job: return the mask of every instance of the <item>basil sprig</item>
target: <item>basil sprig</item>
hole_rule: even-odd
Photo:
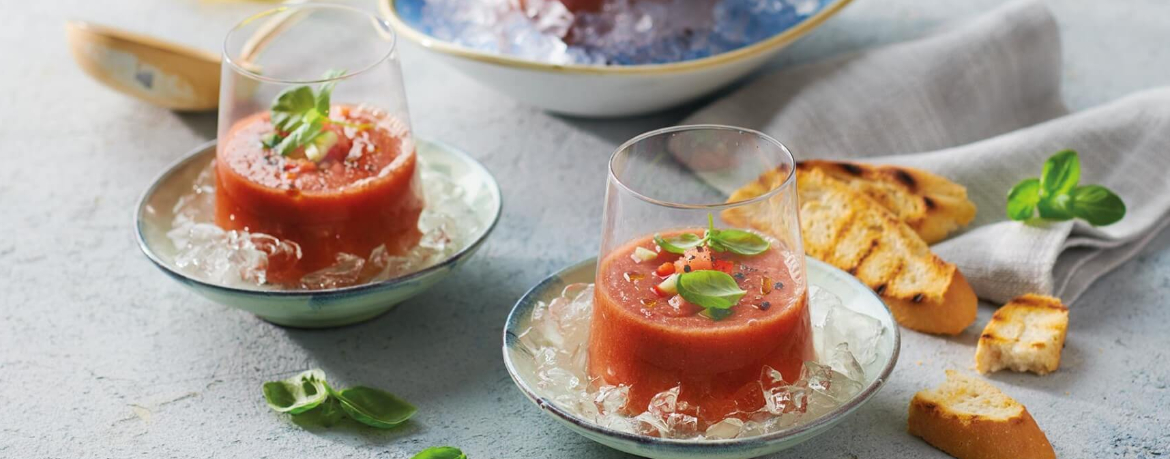
[[[316,92],[309,86],[299,86],[286,89],[276,97],[270,109],[271,119],[275,132],[261,140],[263,145],[278,152],[281,156],[286,156],[300,148],[328,139],[324,127],[326,123],[343,125],[363,129],[369,125],[356,125],[328,118],[331,105],[331,93],[335,86],[336,79],[344,75],[345,70],[329,70],[322,78],[332,80],[323,83]]]
[[[674,254],[683,254],[686,250],[705,245],[717,252],[730,252],[741,255],[752,256],[760,254],[768,250],[770,242],[756,233],[738,229],[715,229],[713,221],[713,215],[708,213],[709,227],[701,238],[694,233],[686,232],[667,237],[655,233],[654,240],[662,249]]]
[[[322,370],[312,369],[282,381],[266,382],[262,388],[267,403],[273,410],[294,415],[315,415],[320,422],[327,427],[335,423],[345,415],[361,423],[378,428],[392,428],[412,417],[418,408],[386,391],[360,386],[338,391],[329,386]]]
[[[718,320],[723,318],[730,314],[729,309],[736,304],[746,293],[738,284],[733,277],[721,271],[711,270],[701,270],[681,274],[678,279],[677,286],[678,294],[687,301],[705,309],[704,314],[713,319]]]
[[[430,447],[412,456],[412,459],[467,459],[467,455],[457,448],[448,446],[441,446],[437,447]]]
[[[1115,223],[1123,218],[1126,212],[1126,206],[1119,196],[1110,190],[1100,185],[1078,186],[1081,170],[1079,159],[1075,151],[1067,150],[1055,154],[1046,161],[1040,177],[1025,179],[1013,187],[1008,194],[1006,210],[1008,218],[1019,221],[1031,218],[1038,212],[1041,219],[1060,221],[1080,218],[1095,226],[1103,226]]]

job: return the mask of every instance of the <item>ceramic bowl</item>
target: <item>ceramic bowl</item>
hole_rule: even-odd
[[[410,24],[411,18],[403,14],[424,0],[378,0],[381,13],[387,17],[400,36],[430,52],[450,65],[489,86],[516,99],[555,112],[584,117],[612,117],[642,114],[669,108],[698,98],[732,82],[757,68],[782,49],[813,30],[842,9],[851,0],[835,0],[823,3],[817,12],[802,21],[770,38],[745,47],[700,59],[664,64],[618,66],[574,65],[559,65],[476,50],[429,36]]]
[[[864,367],[867,380],[863,382],[863,388],[855,397],[833,411],[808,423],[762,436],[722,440],[681,440],[644,436],[614,430],[597,425],[563,409],[534,390],[537,382],[532,356],[523,347],[518,337],[528,326],[532,311],[538,302],[548,302],[560,295],[565,286],[574,283],[593,283],[597,264],[595,257],[567,268],[545,279],[525,294],[511,311],[505,327],[503,352],[507,370],[520,390],[544,412],[580,435],[623,452],[651,458],[670,459],[736,459],[757,457],[790,448],[825,432],[872,399],[886,382],[897,360],[900,347],[899,329],[885,305],[873,291],[847,273],[822,262],[807,258],[807,272],[810,285],[825,289],[837,295],[846,307],[878,319],[885,330],[878,344],[877,359]],[[814,323],[819,323],[827,312],[811,303],[810,312]]]
[[[480,164],[467,154],[444,144],[424,141],[418,141],[417,149],[421,166],[447,176],[465,190],[464,200],[474,209],[481,230],[469,238],[469,244],[446,260],[423,270],[386,281],[342,288],[306,291],[243,289],[213,284],[193,277],[178,268],[173,262],[175,248],[166,235],[173,217],[172,208],[179,195],[189,190],[194,179],[215,156],[215,141],[201,146],[169,167],[156,179],[140,199],[136,214],[136,232],[139,245],[144,254],[167,275],[199,294],[213,301],[247,311],[276,324],[295,327],[318,328],[346,325],[370,319],[389,310],[399,303],[424,291],[452,273],[474,254],[494,227],[500,216],[502,204],[498,185],[490,173]]]

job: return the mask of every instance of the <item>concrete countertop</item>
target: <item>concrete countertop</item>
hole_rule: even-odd
[[[0,154],[9,166],[0,169],[0,407],[0,458],[96,457],[360,457],[405,458],[430,445],[456,445],[475,458],[616,458],[624,455],[578,436],[545,417],[514,388],[500,359],[500,334],[505,317],[518,296],[546,275],[597,251],[606,160],[616,145],[633,135],[680,121],[695,105],[653,116],[609,121],[571,119],[550,115],[510,100],[433,61],[415,48],[404,49],[404,68],[416,134],[464,148],[502,179],[505,216],[479,255],[444,284],[365,324],[319,331],[285,329],[196,296],[160,274],[138,251],[130,228],[131,210],[141,192],[163,167],[215,134],[215,115],[181,115],[130,100],[91,81],[71,62],[61,25],[66,18],[91,19],[214,49],[233,22],[264,5],[203,0],[60,1],[6,3],[0,37]],[[1047,377],[997,373],[993,382],[1028,406],[1062,457],[1153,457],[1170,455],[1170,342],[1164,324],[1170,321],[1170,232],[1159,237],[1141,256],[1104,278],[1072,308],[1072,324],[1061,370]],[[1170,3],[1160,0],[1054,0],[1049,2],[1062,27],[1066,58],[1064,95],[1074,110],[1099,104],[1137,90],[1170,83]],[[784,458],[943,457],[940,452],[905,433],[906,404],[913,392],[941,381],[944,368],[970,369],[977,329],[956,338],[939,338],[906,331],[901,359],[889,385],[869,405],[832,431],[785,454]],[[342,385],[365,384],[389,389],[420,407],[416,420],[391,432],[357,427],[303,428],[264,406],[259,384],[317,366]],[[918,36],[945,22],[973,16],[1001,0],[926,2],[914,0],[857,0],[840,15],[781,55],[773,66],[793,65],[836,53]],[[984,306],[978,323],[984,324],[993,309]]]

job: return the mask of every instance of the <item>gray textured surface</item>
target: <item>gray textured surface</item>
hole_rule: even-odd
[[[0,171],[0,402],[0,457],[406,457],[427,445],[456,444],[476,458],[622,457],[558,426],[525,401],[506,375],[499,356],[500,330],[511,304],[530,286],[549,273],[596,251],[606,160],[614,145],[637,133],[676,122],[687,110],[620,121],[583,121],[550,116],[507,99],[407,49],[404,61],[416,132],[469,150],[501,179],[505,200],[505,216],[482,252],[446,284],[369,323],[328,331],[286,330],[192,295],[156,271],[135,249],[130,226],[131,209],[139,193],[163,166],[214,134],[214,115],[178,115],[124,98],[91,82],[71,63],[61,29],[64,18],[83,18],[127,27],[214,49],[232,22],[260,5],[213,2],[131,0],[103,2],[4,2],[6,23],[0,30],[0,108],[0,154],[9,161]],[[1164,326],[1170,319],[1170,234],[1163,234],[1142,256],[1106,277],[1073,307],[1071,328],[1061,371],[1048,377],[1002,374],[991,379],[1029,407],[1063,457],[1153,457],[1170,455],[1170,369],[1170,342]],[[1065,96],[1073,109],[1095,105],[1141,88],[1170,84],[1170,4],[1160,0],[1127,1],[1053,0],[1066,45]],[[904,433],[905,404],[912,392],[941,380],[943,368],[970,368],[976,331],[948,339],[906,332],[901,360],[887,389],[849,421],[784,457],[938,457],[942,454]],[[308,367],[322,367],[334,381],[382,386],[418,404],[421,413],[409,426],[386,432],[354,427],[305,430],[264,407],[258,385]],[[860,0],[781,57],[775,65],[790,65],[828,54],[915,36],[945,21],[977,14],[1000,0],[939,2]],[[985,322],[992,309],[982,308],[979,323]]]

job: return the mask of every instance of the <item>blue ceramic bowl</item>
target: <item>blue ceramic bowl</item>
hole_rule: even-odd
[[[537,380],[531,355],[517,338],[528,326],[534,307],[541,301],[548,302],[560,295],[565,286],[574,283],[590,283],[594,281],[597,259],[592,258],[567,268],[543,280],[524,295],[510,313],[504,331],[503,353],[506,366],[513,380],[522,392],[544,412],[577,433],[604,445],[635,455],[664,459],[736,459],[762,456],[789,448],[823,433],[847,417],[874,397],[887,380],[897,361],[900,345],[899,328],[885,305],[873,291],[847,273],[815,259],[807,258],[807,274],[810,284],[829,291],[838,296],[846,307],[878,319],[885,330],[878,344],[877,359],[864,367],[867,379],[859,393],[835,410],[813,421],[781,431],[754,437],[720,440],[679,440],[638,435],[606,428],[581,418],[543,397],[535,389]],[[810,313],[815,324],[827,311],[817,309],[817,304],[810,304]]]
[[[276,324],[295,327],[318,328],[346,325],[370,319],[386,312],[399,303],[422,292],[450,274],[469,259],[482,244],[499,219],[502,203],[498,184],[484,167],[465,153],[443,144],[420,141],[417,148],[421,166],[444,175],[465,189],[465,200],[475,211],[479,232],[471,237],[469,244],[446,260],[420,271],[386,281],[342,288],[306,291],[245,289],[219,285],[195,278],[181,270],[173,262],[175,248],[166,235],[173,217],[172,209],[179,196],[189,190],[194,180],[215,156],[215,141],[199,147],[166,169],[152,184],[142,196],[137,207],[135,227],[139,246],[145,255],[167,275],[199,294],[213,301],[247,311]]]

